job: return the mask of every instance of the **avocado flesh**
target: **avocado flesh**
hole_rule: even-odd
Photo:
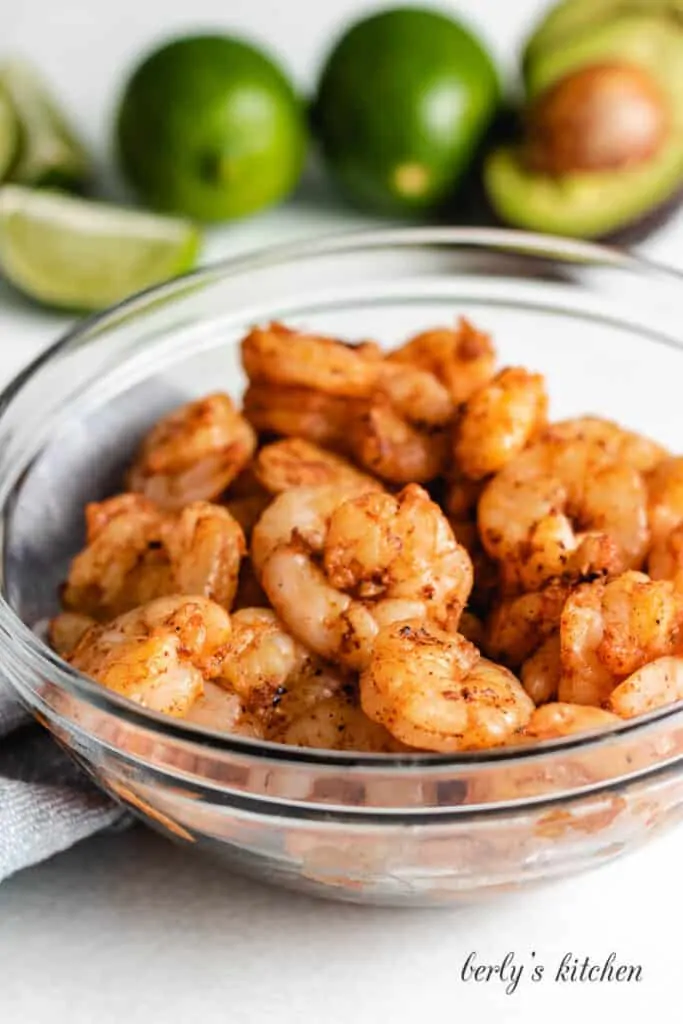
[[[525,44],[522,61],[526,74],[532,62],[541,55],[552,49],[561,48],[606,22],[613,24],[616,18],[639,13],[680,21],[683,17],[683,0],[564,0],[551,9],[537,26]]]
[[[622,17],[613,23],[599,25],[587,35],[567,41],[564,45],[540,54],[527,69],[526,86],[528,98],[533,98],[557,81],[570,73],[592,65],[611,62],[636,65],[649,73],[671,99],[674,116],[683,124],[683,111],[681,101],[683,94],[683,22],[678,29],[667,19],[654,16],[637,14]]]
[[[655,158],[637,167],[607,172],[584,172],[558,177],[532,172],[525,164],[519,148],[512,146],[502,147],[489,155],[484,170],[487,195],[496,213],[507,223],[527,229],[583,238],[600,238],[615,232],[625,224],[639,219],[664,202],[677,190],[683,180],[683,133],[678,133]]]

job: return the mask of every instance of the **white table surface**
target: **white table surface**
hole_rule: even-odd
[[[680,1020],[681,975],[677,934],[683,829],[612,866],[529,894],[458,912],[372,910],[313,901],[244,881],[138,828],[124,834],[99,837],[5,883],[0,890],[0,1022],[93,1024],[171,1024],[189,1020],[241,1024],[317,1022],[367,1024],[382,1019],[402,1024],[432,1015],[444,1021],[511,1022],[598,1020],[608,1014],[628,1023],[658,1012],[660,1021]],[[353,0],[119,0],[113,5],[91,0],[8,0],[3,11],[0,52],[21,51],[40,62],[105,163],[110,116],[123,69],[147,43],[173,30],[224,26],[273,41],[303,86],[308,85],[330,36],[345,18],[366,6]],[[481,961],[495,963],[510,950],[527,963],[533,950],[549,976],[565,952],[597,960],[614,951],[620,961],[643,964],[643,982],[631,985],[532,983],[524,976],[515,993],[507,996],[499,983],[464,983],[459,975],[466,956],[474,950]],[[328,196],[309,190],[281,209],[209,235],[204,257],[234,254],[263,245],[365,223]],[[4,381],[70,323],[67,319],[34,309],[0,285],[0,379]],[[450,6],[468,14],[506,66],[542,2],[527,0],[452,0]],[[642,247],[646,254],[683,266],[683,214]]]

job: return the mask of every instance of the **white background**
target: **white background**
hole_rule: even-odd
[[[457,912],[371,910],[316,902],[245,882],[144,832],[98,838],[6,883],[0,890],[0,1022],[94,1024],[171,1024],[196,1018],[204,1024],[300,1024],[370,1024],[382,1019],[400,1024],[435,1016],[445,1024],[504,1022],[593,1022],[606,1015],[629,1024],[647,1017],[667,1022],[680,1019],[679,913],[683,830],[623,861],[540,891]],[[106,167],[111,117],[124,70],[145,46],[174,30],[230,28],[269,42],[305,89],[309,86],[330,39],[347,18],[368,6],[353,0],[93,0],[3,0],[0,52],[24,52],[41,65]],[[614,950],[620,960],[643,965],[643,982],[631,986],[530,984],[527,973],[514,995],[506,995],[499,984],[463,984],[459,973],[467,953],[476,950],[481,960],[496,962],[509,950],[526,963],[533,950],[549,976],[565,951],[598,959]],[[210,235],[205,256],[228,254],[297,236],[363,223],[328,197],[308,191],[279,210]],[[65,327],[66,319],[34,310],[0,286],[0,379],[4,379]],[[505,68],[511,68],[517,47],[542,4],[535,0],[453,0],[443,5],[462,12],[478,27]],[[648,254],[683,265],[683,218],[677,218],[644,247]]]

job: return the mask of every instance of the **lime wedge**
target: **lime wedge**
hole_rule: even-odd
[[[70,309],[96,310],[116,302],[135,292],[189,270],[195,261],[201,239],[197,228],[187,221],[139,212],[70,196],[60,192],[36,190],[14,185],[0,187],[0,272],[20,290],[45,304]]]
[[[19,151],[10,175],[12,181],[27,185],[63,188],[78,191],[83,189],[91,177],[91,161],[85,149],[65,120],[39,76],[30,65],[18,60],[12,60],[0,66],[0,83],[10,100],[19,123]]]
[[[0,182],[5,177],[15,157],[18,143],[18,126],[13,107],[6,93],[0,87]]]

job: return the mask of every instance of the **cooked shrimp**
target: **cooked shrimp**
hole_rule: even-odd
[[[648,475],[647,479],[649,523],[654,544],[663,542],[670,533],[683,523],[683,457],[673,457],[662,460]]]
[[[52,648],[62,657],[67,658],[86,631],[95,625],[95,620],[89,616],[72,612],[62,612],[51,620],[48,627],[48,640]]]
[[[675,656],[664,656],[651,661],[640,668],[617,686],[608,697],[607,706],[611,711],[622,718],[629,718],[645,714],[669,704],[683,700],[683,658]]]
[[[396,412],[389,399],[379,393],[373,400],[362,407],[358,406],[348,428],[348,440],[353,457],[367,469],[389,483],[404,484],[411,482],[426,483],[442,473],[446,464],[448,449],[448,437],[445,429],[435,428],[426,430],[412,424]]]
[[[128,489],[147,495],[164,508],[175,510],[195,500],[209,500],[218,497],[248,462],[254,450],[256,441],[252,427],[240,414],[229,397],[221,393],[215,393],[181,407],[159,421],[144,440],[128,476]]]
[[[398,414],[416,426],[428,430],[434,430],[445,427],[451,422],[455,411],[455,406],[448,390],[433,373],[408,365],[385,360],[377,366],[374,391],[386,397]]]
[[[561,650],[559,630],[545,639],[532,655],[525,660],[521,667],[520,674],[521,681],[524,688],[536,705],[543,704],[555,699],[557,695],[561,676]]]
[[[243,530],[227,509],[207,502],[197,501],[185,507],[176,519],[164,523],[162,537],[171,562],[175,593],[206,596],[229,609],[232,605],[237,589],[241,561],[247,550]]]
[[[651,661],[676,652],[680,643],[679,635],[683,621],[683,604],[669,581],[653,581],[641,573],[630,571],[610,581],[597,581],[579,586],[568,598],[562,612],[560,626],[562,672],[558,693],[560,702],[601,705],[607,700],[616,686]]]
[[[182,718],[203,691],[204,680],[216,678],[230,637],[230,622],[227,612],[212,601],[199,597],[172,596],[159,599],[120,616],[108,624],[94,626],[84,634],[68,659],[72,665],[110,689],[152,710]]]
[[[553,441],[576,442],[593,445],[603,451],[606,460],[624,463],[643,473],[648,473],[670,454],[665,448],[653,440],[642,435],[628,430],[613,422],[597,416],[584,416],[551,424],[546,433]]]
[[[396,738],[412,747],[443,752],[487,748],[505,743],[508,738],[526,725],[534,709],[533,703],[515,677],[506,669],[480,657],[478,650],[464,638],[419,621],[395,622],[379,631],[367,669],[362,672],[360,682],[361,706],[368,716],[388,729]]]
[[[246,550],[242,529],[225,508],[205,502],[193,502],[175,516],[162,511],[149,499],[141,495],[126,494],[86,506],[87,546],[73,559],[62,595],[63,607],[105,621],[158,597],[170,594],[200,595],[211,598],[229,608],[234,598],[241,560]]]
[[[344,684],[343,677],[324,664],[291,635],[272,610],[263,608],[248,608],[235,613],[231,618],[232,634],[221,672],[221,677],[239,697],[248,712],[270,728],[281,728],[311,706],[334,695]]]
[[[286,387],[257,383],[249,386],[244,395],[243,414],[257,432],[262,433],[302,438],[326,448],[331,448],[342,452],[348,450],[348,435],[350,415],[349,399],[306,388]]]
[[[313,705],[306,711],[270,737],[290,745],[331,750],[341,750],[374,753],[388,753],[405,751],[405,746],[398,741],[381,725],[373,721],[342,692]]]
[[[561,613],[572,586],[561,578],[550,581],[539,590],[501,601],[487,620],[487,632],[486,647],[492,658],[499,660],[513,668],[517,668],[530,657],[547,638],[559,627]]]
[[[494,375],[496,353],[489,336],[473,327],[465,318],[461,318],[455,328],[434,329],[418,334],[388,356],[389,360],[413,365],[430,372],[447,388],[455,405],[464,401]]]
[[[612,423],[589,418],[550,426],[539,439],[509,463],[489,482],[479,501],[478,520],[483,544],[490,555],[501,562],[508,585],[530,590],[536,589],[546,580],[563,572],[570,554],[579,545],[580,535],[577,529],[608,535],[618,546],[622,570],[642,564],[649,540],[645,486],[641,472],[660,450],[651,442],[623,430]]]
[[[360,464],[381,478],[395,484],[427,482],[442,473],[445,467],[448,447],[448,428],[454,414],[454,406],[448,391],[434,375],[409,365],[395,364],[385,361],[378,366],[376,386],[371,396],[363,401],[357,400],[353,405],[348,437],[351,454]]]
[[[284,492],[269,506],[254,530],[252,557],[263,587],[275,609],[297,638],[322,657],[357,670],[366,663],[379,625],[399,619],[427,617],[448,628],[455,628],[472,585],[472,566],[466,551],[458,545],[443,514],[418,485],[408,485],[397,497],[381,492],[350,493],[339,487],[302,488]]]
[[[683,522],[666,535],[654,543],[648,555],[648,571],[651,578],[658,580],[671,580],[677,592],[683,593]]]
[[[499,471],[526,447],[529,442],[546,423],[548,400],[543,375],[530,373],[522,368],[511,367],[501,370],[495,377],[472,395],[463,407],[455,428],[453,452],[457,464],[465,476],[473,480],[481,480]]]
[[[263,730],[259,722],[245,711],[241,701],[236,693],[216,683],[205,681],[202,694],[192,703],[184,717],[187,721],[216,731],[256,738],[264,738]]]
[[[546,704],[534,710],[528,723],[522,731],[520,738],[543,740],[557,738],[579,733],[602,729],[618,724],[619,718],[614,714],[599,708],[559,702]]]
[[[137,494],[122,494],[98,503],[86,505],[86,547],[74,557],[61,595],[64,608],[105,621],[165,593],[173,593],[171,568],[161,540],[166,514],[147,497]]]
[[[310,388],[331,395],[350,397],[365,396],[374,385],[376,365],[382,356],[378,346],[370,343],[355,345],[328,337],[306,334],[286,327],[278,323],[273,323],[265,328],[255,328],[242,340],[242,363],[250,381],[279,385]]]
[[[346,459],[301,438],[288,438],[266,446],[259,451],[254,462],[254,473],[264,488],[271,494],[278,494],[293,487],[331,485],[335,484],[356,483],[369,489],[382,489],[382,485],[372,477],[362,472]]]

